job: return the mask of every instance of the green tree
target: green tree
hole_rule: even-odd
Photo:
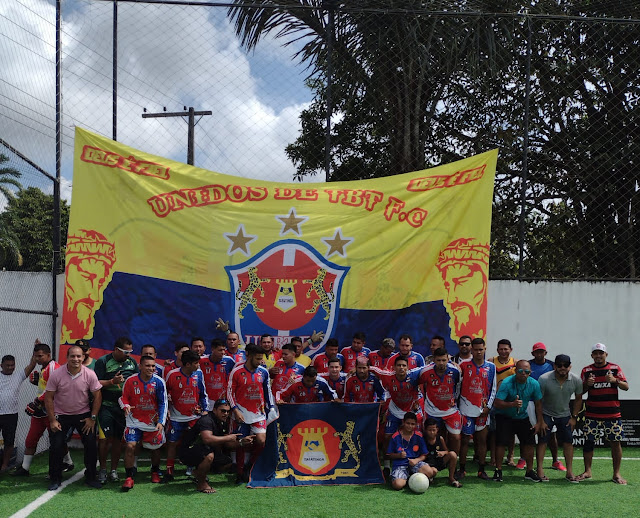
[[[2,165],[9,161],[9,158],[5,155],[0,153],[0,193],[7,201],[12,197],[13,193],[8,186],[12,186],[20,190],[21,185],[17,179],[21,176],[21,173],[13,167],[7,167]]]
[[[31,271],[51,271],[53,256],[53,196],[47,194],[35,187],[19,190],[9,201],[6,210],[0,214],[0,227],[16,236],[20,245],[20,252],[23,258],[22,270]],[[61,242],[66,243],[69,218],[69,206],[65,200],[61,200],[60,214],[61,222]],[[19,269],[16,264],[11,268],[7,265],[7,269]]]

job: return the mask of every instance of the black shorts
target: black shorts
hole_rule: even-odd
[[[496,443],[502,446],[508,446],[515,434],[517,435],[521,445],[535,445],[535,435],[528,417],[523,419],[514,419],[500,414],[496,414]]]
[[[190,447],[181,447],[179,450],[179,459],[184,465],[196,467],[200,464],[209,453],[214,453],[214,457],[211,469],[214,470],[218,470],[227,465],[233,463],[228,453],[218,448],[213,450],[201,444],[197,444]]]
[[[444,470],[446,466],[443,457],[437,456],[435,457],[427,458],[425,462],[430,466],[433,468],[435,468],[439,471],[440,471]]]
[[[2,434],[5,446],[14,446],[18,419],[18,413],[14,414],[4,414],[0,415],[0,431]]]

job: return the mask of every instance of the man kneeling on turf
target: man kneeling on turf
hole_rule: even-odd
[[[411,412],[406,412],[399,428],[391,437],[387,451],[387,458],[392,459],[391,484],[393,489],[400,490],[406,486],[408,479],[412,474],[420,472],[424,474],[431,479],[438,473],[425,462],[427,455],[427,448],[421,433],[416,431],[417,421],[417,417],[415,413]]]
[[[195,425],[184,433],[179,451],[179,459],[188,466],[196,466],[194,474],[197,484],[197,490],[206,494],[214,493],[217,491],[209,485],[207,479],[207,473],[213,468],[221,471],[231,466],[232,461],[229,455],[229,450],[252,445],[254,436],[243,437],[240,433],[229,434],[229,418],[231,410],[230,404],[224,399],[217,399],[212,412],[199,418]]]
[[[438,472],[444,470],[447,466],[449,470],[449,482],[452,487],[461,488],[462,484],[455,479],[455,475],[457,456],[455,452],[448,450],[446,443],[439,433],[439,428],[436,420],[432,418],[428,418],[425,422],[424,426],[425,436],[425,442],[427,450],[426,462],[434,472],[430,478],[433,479]]]
[[[158,484],[161,480],[159,471],[160,457],[159,449],[165,442],[164,426],[167,418],[167,394],[164,381],[156,373],[156,365],[154,357],[145,355],[140,358],[140,373],[127,378],[122,389],[122,395],[118,401],[126,417],[126,427],[124,433],[126,444],[124,461],[126,472],[126,479],[122,487],[122,491],[128,491],[134,487],[135,467],[135,452],[137,444],[141,441],[145,448],[152,450],[151,457],[151,481]]]

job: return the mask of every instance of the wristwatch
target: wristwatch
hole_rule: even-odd
[[[94,421],[98,420],[97,419],[97,416],[95,415],[91,415],[91,419]]]

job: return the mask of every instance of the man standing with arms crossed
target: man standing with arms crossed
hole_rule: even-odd
[[[545,373],[538,378],[542,394],[542,405],[543,417],[548,428],[547,433],[539,437],[537,448],[537,473],[543,482],[550,480],[544,475],[543,466],[544,456],[553,426],[557,426],[556,436],[562,442],[567,472],[566,479],[573,483],[579,482],[573,473],[573,442],[572,433],[575,428],[577,416],[582,407],[582,382],[577,374],[570,372],[571,362],[569,355],[560,354],[556,356],[554,364],[554,371]],[[573,410],[570,410],[570,398],[575,395]]]
[[[610,441],[613,464],[613,473],[612,482],[626,486],[627,481],[621,477],[620,472],[622,453],[621,441],[624,437],[621,420],[620,405],[618,397],[618,390],[628,391],[629,385],[621,368],[617,365],[607,361],[607,347],[601,343],[597,343],[592,348],[592,356],[594,363],[582,369],[581,376],[584,392],[588,392],[584,429],[585,440],[584,451],[585,471],[577,477],[580,481],[592,478],[591,470],[596,439],[604,430],[604,438]]]

